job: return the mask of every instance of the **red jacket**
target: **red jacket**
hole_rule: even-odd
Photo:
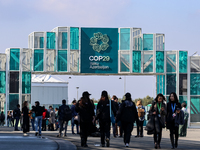
[[[46,108],[44,113],[43,111],[43,116],[42,114],[43,118],[41,119],[45,119],[46,118],[46,114],[47,110]]]

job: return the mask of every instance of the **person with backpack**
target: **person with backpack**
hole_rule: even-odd
[[[107,91],[102,91],[101,96],[101,98],[99,102],[98,103],[97,108],[97,112],[95,120],[99,120],[100,129],[101,137],[101,143],[102,147],[105,147],[105,139],[106,141],[106,146],[109,147],[110,145],[110,131],[111,119],[111,115],[112,111],[115,117],[117,111],[114,104],[114,101],[109,100]]]
[[[36,101],[35,104],[35,108],[34,106],[33,110],[35,113],[35,136],[39,135],[38,134],[38,132],[40,137],[41,136],[41,132],[42,120],[42,116],[44,111],[45,111],[44,107],[41,107],[39,101]],[[39,132],[37,131],[39,130]],[[39,129],[38,128],[39,126]]]
[[[88,147],[87,143],[87,139],[89,135],[91,132],[91,130],[93,126],[95,120],[94,115],[95,117],[94,109],[93,104],[92,106],[89,96],[92,94],[90,94],[86,91],[84,92],[83,93],[81,98],[77,103],[75,109],[78,114],[79,112],[80,118],[80,129],[81,145],[83,147]]]
[[[146,113],[145,108],[142,104],[142,101],[140,100],[138,100],[136,106],[136,107],[138,114],[137,130],[137,135],[134,137],[143,137],[143,125],[145,118],[145,111]]]
[[[186,137],[187,133],[187,129],[188,121],[189,114],[186,107],[187,107],[187,106],[185,102],[183,102],[181,106],[182,106],[182,110],[184,114],[184,124],[183,125],[179,125],[179,136],[182,137]]]
[[[20,106],[21,105],[17,104],[17,108],[13,111],[13,115],[15,120],[15,131],[19,131],[18,127],[19,121],[21,114],[20,110]]]
[[[61,137],[64,124],[65,124],[65,128],[64,128],[65,130],[63,136],[67,136],[67,131],[68,121],[71,120],[72,116],[71,110],[67,104],[66,106],[66,101],[64,98],[62,101],[62,104],[59,108],[59,109],[58,113],[60,126],[59,133],[58,137]]]
[[[134,124],[135,120],[137,123],[138,119],[138,115],[135,104],[132,100],[131,95],[130,93],[126,93],[125,96],[126,99],[123,102],[120,106],[118,113],[117,112],[116,122],[121,121],[121,125],[123,129],[124,133],[124,141],[125,147],[129,147],[130,140],[131,136],[131,133],[133,129]]]
[[[151,106],[149,112],[150,119],[149,120],[146,126],[147,130],[147,134],[153,134],[154,140],[154,144],[155,149],[161,149],[160,144],[162,136],[162,128],[166,127],[165,126],[167,110],[165,102],[165,96],[164,98],[163,94],[158,94]]]

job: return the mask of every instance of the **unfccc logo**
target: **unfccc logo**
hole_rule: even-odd
[[[109,43],[108,45],[109,39],[108,37],[105,33],[104,35],[100,32],[96,33],[94,33],[94,37],[90,38],[90,45],[92,46],[93,50],[98,52],[99,54],[99,52],[107,50],[108,46],[109,48]],[[99,41],[103,42],[100,44],[98,44],[98,40]]]

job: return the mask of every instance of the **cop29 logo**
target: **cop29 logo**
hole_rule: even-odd
[[[90,37],[90,45],[92,46],[93,50],[99,52],[107,50],[107,49],[109,46],[108,41],[109,43],[109,39],[107,35],[108,34],[104,34],[104,35],[100,32],[94,33],[94,35],[91,39]],[[99,42],[101,43],[98,43]]]

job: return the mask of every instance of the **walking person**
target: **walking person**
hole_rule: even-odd
[[[11,117],[11,126],[14,127],[14,118],[13,111],[14,110],[10,111]]]
[[[59,121],[58,110],[60,109],[56,108],[55,109],[55,123],[56,129],[55,130],[57,131],[59,127]]]
[[[79,112],[80,120],[80,129],[81,145],[83,147],[88,147],[87,143],[87,139],[90,133],[92,127],[95,120],[94,115],[95,115],[94,113],[94,109],[92,105],[89,97],[92,94],[90,94],[86,91],[84,92],[83,93],[81,98],[77,103],[75,109],[78,114]]]
[[[149,126],[154,128],[151,134],[153,133],[155,148],[156,149],[161,149],[160,145],[162,136],[162,128],[166,127],[165,126],[167,110],[165,102],[165,96],[164,98],[163,94],[158,94],[151,106],[149,112],[150,119],[146,127],[147,127],[147,134],[150,134],[148,128]]]
[[[64,124],[65,125],[63,137],[67,136],[67,131],[68,121],[71,120],[72,117],[71,110],[67,104],[66,106],[66,100],[64,100],[66,99],[62,100],[62,104],[59,108],[59,109],[58,113],[60,126],[59,133],[58,137],[61,137],[63,128]]]
[[[173,149],[178,147],[178,139],[179,125],[175,123],[177,123],[177,119],[180,119],[179,114],[180,114],[181,104],[180,104],[177,96],[176,93],[172,92],[169,97],[169,102],[167,104],[167,119],[166,121],[167,125],[167,129],[171,130],[170,131],[170,137],[172,148]],[[175,143],[174,140],[174,134],[175,136]]]
[[[15,131],[19,131],[18,127],[19,121],[21,114],[20,110],[20,106],[21,105],[17,104],[17,108],[13,111],[13,115],[15,120]]]
[[[118,123],[119,119],[121,121],[121,125],[124,133],[124,141],[125,147],[129,147],[130,140],[131,136],[131,133],[133,129],[134,122],[138,120],[138,116],[135,104],[136,103],[132,102],[131,94],[130,93],[126,93],[125,96],[126,99],[125,99],[120,106],[119,110],[117,114],[116,120]]]
[[[101,143],[102,147],[105,147],[105,139],[106,141],[106,146],[109,147],[110,145],[110,133],[111,117],[111,110],[113,113],[115,117],[116,115],[117,110],[116,109],[113,101],[109,100],[107,91],[102,91],[101,96],[101,98],[99,102],[98,101],[97,109],[96,120],[99,120],[100,129],[101,137]]]
[[[145,112],[146,114],[145,108],[142,104],[142,101],[140,100],[138,100],[136,106],[136,107],[138,114],[137,130],[137,135],[134,137],[143,137],[143,125],[145,118]]]
[[[76,100],[74,100],[73,99],[71,108],[72,114],[71,126],[72,128],[72,134],[75,134],[74,131],[75,120],[78,120],[78,115],[76,111],[75,110]],[[76,129],[78,135],[79,133],[79,126],[76,122]]]
[[[181,106],[182,106],[182,110],[184,114],[184,124],[183,125],[179,125],[179,136],[182,137],[186,137],[187,133],[187,129],[188,121],[189,114],[186,107],[187,107],[187,106],[185,102],[183,102]]]
[[[47,123],[49,119],[49,111],[47,109],[46,110],[44,106],[44,111],[42,115],[42,131],[46,131],[46,125],[49,123]]]
[[[35,104],[35,108],[34,106],[33,110],[35,113],[35,136],[39,135],[38,134],[38,132],[40,137],[41,135],[41,131],[42,121],[42,117],[44,110],[45,112],[44,107],[41,107],[39,101],[36,101]],[[39,132],[37,131],[39,130]],[[39,129],[38,128],[39,126]]]
[[[28,102],[26,101],[24,101],[22,110],[23,118],[23,130],[24,136],[28,136],[27,132],[31,131],[30,130],[29,121],[29,110],[27,106],[28,106]]]
[[[0,125],[3,126],[4,126],[5,116],[3,111],[2,110],[0,117]]]
[[[11,111],[8,111],[7,120],[7,124],[8,128],[10,124],[11,126],[11,120],[12,118]]]
[[[52,106],[49,106],[49,111],[50,109],[49,116],[49,123],[50,131],[54,131],[55,123],[55,114],[54,110]]]
[[[30,112],[30,116],[31,120],[32,130],[35,131],[35,112],[33,110],[34,106],[32,106],[32,110],[30,110],[29,114]]]

